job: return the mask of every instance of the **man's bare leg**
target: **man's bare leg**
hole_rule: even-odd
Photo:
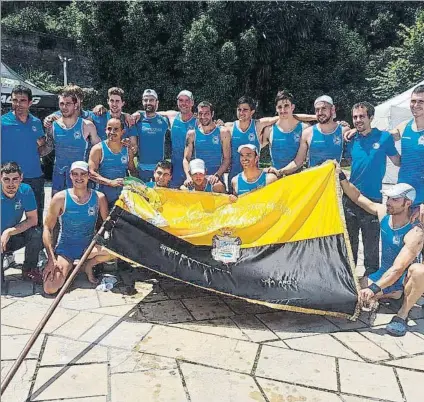
[[[86,262],[82,265],[81,269],[85,272],[90,283],[97,284],[98,282],[94,275],[93,270],[96,265],[105,262],[112,260],[116,258],[112,255],[103,247],[96,245],[88,257]]]
[[[56,257],[57,262],[57,266],[53,271],[53,262],[50,258],[45,268],[45,273],[43,276],[43,284],[44,292],[48,294],[53,294],[57,292],[61,288],[65,282],[69,272],[72,269],[73,263],[64,257],[60,255]]]
[[[405,320],[406,320],[410,310],[421,296],[424,291],[424,264],[415,263],[410,266],[408,270],[406,281],[404,288],[404,301],[402,306],[400,310],[398,311],[397,316]]]

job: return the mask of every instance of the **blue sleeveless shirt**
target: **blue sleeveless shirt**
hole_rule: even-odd
[[[262,171],[259,177],[253,182],[248,182],[245,180],[243,172],[239,173],[236,177],[237,183],[237,195],[241,195],[252,191],[265,186],[266,184],[266,174],[262,169]]]
[[[93,113],[90,116],[96,128],[97,133],[100,139],[103,141],[107,139],[106,129],[108,120],[112,118],[110,110],[99,116]],[[137,131],[136,126],[129,127],[126,123],[125,118],[125,114],[124,116],[123,112],[119,118],[123,125],[125,130],[124,134],[122,138],[127,138],[131,136],[137,136]]]
[[[213,188],[211,183],[208,180],[204,190],[202,191],[205,192],[213,192]],[[195,190],[194,186],[187,189],[190,191],[198,191],[196,190]]]
[[[88,147],[88,141],[84,138],[83,131],[83,119],[79,117],[73,127],[69,128],[62,128],[57,122],[53,122],[53,135],[55,146],[55,157],[54,170],[57,171],[63,172],[70,167],[73,162],[81,160],[86,160],[87,155],[86,155]]]
[[[65,199],[64,210],[62,214],[59,218],[60,222],[60,230],[56,248],[56,254],[65,256],[73,260],[81,258],[85,250],[91,242],[93,237],[99,209],[98,202],[98,197],[95,191],[91,189],[91,195],[88,201],[84,204],[79,204],[73,200],[70,194],[70,189],[65,190]]]
[[[127,175],[128,161],[128,151],[127,147],[123,146],[120,152],[116,154],[111,151],[107,144],[107,141],[101,141],[102,153],[102,159],[99,166],[99,174],[104,177],[112,180],[118,178],[123,178]],[[115,202],[119,197],[123,187],[113,187],[101,184],[99,186],[99,191],[104,193],[109,203]]]
[[[406,126],[401,139],[401,166],[399,171],[398,182],[401,183],[407,183],[414,187],[416,191],[416,198],[413,205],[417,205],[424,202],[424,130],[417,131],[413,130],[412,125],[415,120],[411,120]]]
[[[302,124],[300,121],[291,132],[284,132],[276,123],[271,127],[270,142],[270,152],[272,164],[275,168],[280,169],[284,167],[289,163],[295,159],[299,146],[302,134]]]
[[[214,175],[219,169],[221,165],[222,159],[222,148],[220,136],[220,128],[216,127],[213,131],[208,134],[204,134],[196,125],[195,130],[195,142],[194,140],[195,157],[202,159],[205,163],[208,174]]]
[[[334,159],[340,162],[343,151],[343,143],[342,126],[338,125],[332,133],[324,134],[320,131],[317,123],[313,128],[312,138],[309,150],[309,167],[317,166],[330,159],[330,160]]]

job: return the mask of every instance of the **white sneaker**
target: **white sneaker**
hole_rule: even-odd
[[[14,253],[8,253],[4,255],[3,260],[3,269],[5,270],[9,268],[13,265],[15,264],[15,260]]]

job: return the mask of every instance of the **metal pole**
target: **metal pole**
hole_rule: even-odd
[[[103,233],[105,229],[105,224],[110,218],[109,216],[105,221],[81,258],[79,262],[65,282],[58,294],[40,322],[29,340],[9,371],[5,378],[1,384],[1,396],[3,394],[25,358],[45,326],[53,313],[65,294],[67,290],[72,283],[82,265],[88,257],[95,245],[97,237]]]
[[[63,65],[64,73],[64,86],[67,86],[68,81],[67,78],[67,64],[68,58],[66,57],[64,57]]]

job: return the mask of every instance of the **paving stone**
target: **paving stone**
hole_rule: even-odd
[[[202,289],[195,286],[186,284],[182,282],[166,278],[160,280],[160,286],[166,293],[171,299],[194,298],[204,297],[208,297],[212,295],[211,292]]]
[[[335,317],[326,316],[325,318],[334,324],[339,328],[343,330],[352,330],[367,327],[367,324],[358,319],[356,321],[352,321],[347,319]]]
[[[107,395],[107,364],[89,364],[87,365],[81,365],[57,367],[40,367],[37,376],[30,401],[37,401],[49,399],[76,398],[85,397]]]
[[[36,328],[48,309],[46,306],[18,301],[2,311],[2,324],[18,325],[21,328],[32,330]],[[77,311],[68,310],[58,307],[49,320],[43,332],[52,332],[69,320],[77,315]],[[19,322],[17,322],[17,317],[19,317]]]
[[[203,297],[205,298],[187,299],[183,299],[184,304],[194,317],[197,320],[201,320],[218,318],[227,317],[235,315],[229,308],[226,304],[217,297]]]
[[[48,400],[48,402],[107,402],[107,396],[90,396],[86,398],[72,398]]]
[[[329,392],[321,391],[296,385],[282,383],[275,381],[259,378],[257,380],[267,397],[271,402],[323,402],[342,402],[341,398],[335,394]]]
[[[11,381],[8,387],[4,393],[1,397],[1,400],[5,402],[21,402],[26,401],[30,388],[32,379],[35,372],[37,362],[34,360],[24,360]],[[12,361],[5,362],[1,361],[1,375],[2,381],[9,371],[13,363]]]
[[[19,280],[17,281],[10,281],[8,284],[8,295],[11,296],[19,298],[20,297],[24,297],[29,296],[33,294],[33,282],[29,281],[25,281]]]
[[[360,334],[356,332],[340,332],[332,335],[337,338],[351,349],[358,353],[360,356],[366,360],[375,361],[389,359],[390,355],[386,351],[382,349]]]
[[[424,352],[424,339],[421,339],[410,332],[407,332],[403,337],[393,337],[386,332],[384,327],[383,327],[366,330],[359,330],[362,334],[395,357],[401,357],[413,354]]]
[[[24,348],[31,336],[31,334],[23,334],[19,335],[9,335],[1,336],[1,360],[15,360],[19,355]],[[37,359],[40,352],[43,339],[43,336],[39,336],[29,352],[26,358],[33,358]]]
[[[139,344],[136,349],[143,352],[181,359],[199,363],[206,363],[211,366],[221,368],[243,372],[250,373],[256,356],[258,345],[244,341],[221,337],[214,335],[189,331],[173,327],[155,326],[150,332]]]
[[[292,349],[298,350],[331,356],[353,360],[359,361],[363,361],[363,360],[339,342],[327,334],[323,334],[319,335],[313,336],[307,338],[303,338],[289,339],[284,342]]]
[[[249,375],[236,373],[214,368],[207,367],[186,363],[181,363],[181,368],[186,384],[192,402],[217,402],[222,401],[231,402],[248,401],[265,402],[265,401],[253,378]]]
[[[393,369],[389,367],[341,359],[339,361],[339,368],[341,387],[341,391],[345,393],[349,393],[367,397],[378,398],[389,401],[397,401],[401,402],[402,398]]]
[[[225,302],[236,314],[240,314],[244,315],[249,314],[258,314],[262,313],[275,312],[272,308],[259,304],[249,302],[242,299],[235,298],[231,297],[224,297],[222,298]]]
[[[296,313],[283,311],[274,313],[260,314],[256,316],[262,321],[283,340],[285,339],[331,332],[338,331],[338,327],[333,324],[321,316],[315,315]]]
[[[168,323],[172,323],[192,321],[192,317],[184,305],[178,300],[166,300],[153,303],[140,304],[131,316],[131,318],[141,321],[149,322]]]
[[[424,307],[423,307],[420,305],[416,305],[410,310],[409,314],[409,318],[413,320],[421,319],[424,318]]]
[[[278,341],[272,341],[264,343],[262,344],[265,345],[275,347],[281,347],[279,348],[289,349],[289,348],[285,342],[280,340]]]
[[[11,335],[15,335],[30,334],[33,332],[32,331],[24,329],[17,328],[10,326],[5,325],[1,325],[1,327],[0,332],[2,336]]]
[[[100,307],[100,303],[97,295],[97,291],[93,289],[76,289],[66,294],[60,303],[60,306],[65,308],[79,310],[89,310],[94,309]]]
[[[280,339],[271,331],[259,320],[255,316],[251,315],[237,315],[231,318],[240,328],[242,332],[248,336],[248,338],[254,342],[262,342],[275,339]]]
[[[116,373],[159,370],[168,370],[177,369],[177,364],[175,359],[165,357],[146,354],[133,351],[110,349],[110,369],[112,374]]]
[[[386,365],[388,365],[413,369],[424,371],[424,355],[420,355],[418,356],[413,356],[396,360],[391,361],[389,362],[385,362]]]
[[[2,309],[15,302],[17,301],[15,299],[7,298],[3,296],[1,296],[1,302],[0,300],[1,309]]]
[[[78,339],[80,337],[93,326],[102,319],[103,315],[82,311],[69,321],[53,332],[53,334],[62,336],[74,339]]]
[[[391,320],[396,314],[392,310],[387,307],[383,305],[378,310],[377,314],[375,314],[374,319],[372,323],[369,321],[370,315],[368,314],[362,313],[360,317],[361,321],[362,321],[368,325],[377,326],[384,325],[388,324]]]
[[[120,317],[122,317],[135,308],[135,305],[129,304],[125,304],[125,305],[106,307],[102,307],[95,309],[91,310],[91,312],[98,314],[115,316]]]
[[[134,305],[140,302],[140,297],[136,297],[136,295],[130,296],[120,293],[114,289],[113,291],[107,292],[97,292],[97,295],[100,302],[100,307],[106,307],[123,305],[127,304]]]
[[[420,337],[424,339],[424,319],[419,319],[421,320],[414,320],[412,323],[411,321],[407,324],[409,324],[409,331]]]
[[[365,398],[348,395],[346,395],[342,394],[341,396],[344,402],[370,402],[370,399],[365,399]]]
[[[139,282],[135,282],[135,288],[139,293],[133,297],[138,298],[140,302],[145,303],[154,302],[171,299],[168,297],[157,283],[152,284],[150,283]],[[148,291],[146,295],[146,287]]]
[[[422,402],[424,398],[423,397],[423,388],[422,386],[424,382],[424,373],[420,373],[407,370],[400,369],[396,369],[403,390],[407,401],[410,402]]]
[[[160,401],[173,402],[179,402],[187,400],[178,370],[169,370],[165,371],[154,371],[130,373],[118,374],[111,375],[111,402],[156,402]]]
[[[329,390],[337,390],[336,366],[334,358],[286,349],[278,348],[264,345],[261,352],[255,375],[258,377],[264,377],[277,380],[322,388]]]
[[[83,342],[75,341],[59,337],[49,336],[41,361],[41,366],[50,365],[60,365],[103,362],[108,361],[107,348],[104,347]]]
[[[113,328],[117,326],[119,321],[121,321],[120,317],[110,316],[103,316],[92,325],[77,339],[89,342],[98,342],[110,332],[111,332]],[[89,314],[94,314],[93,312]]]

